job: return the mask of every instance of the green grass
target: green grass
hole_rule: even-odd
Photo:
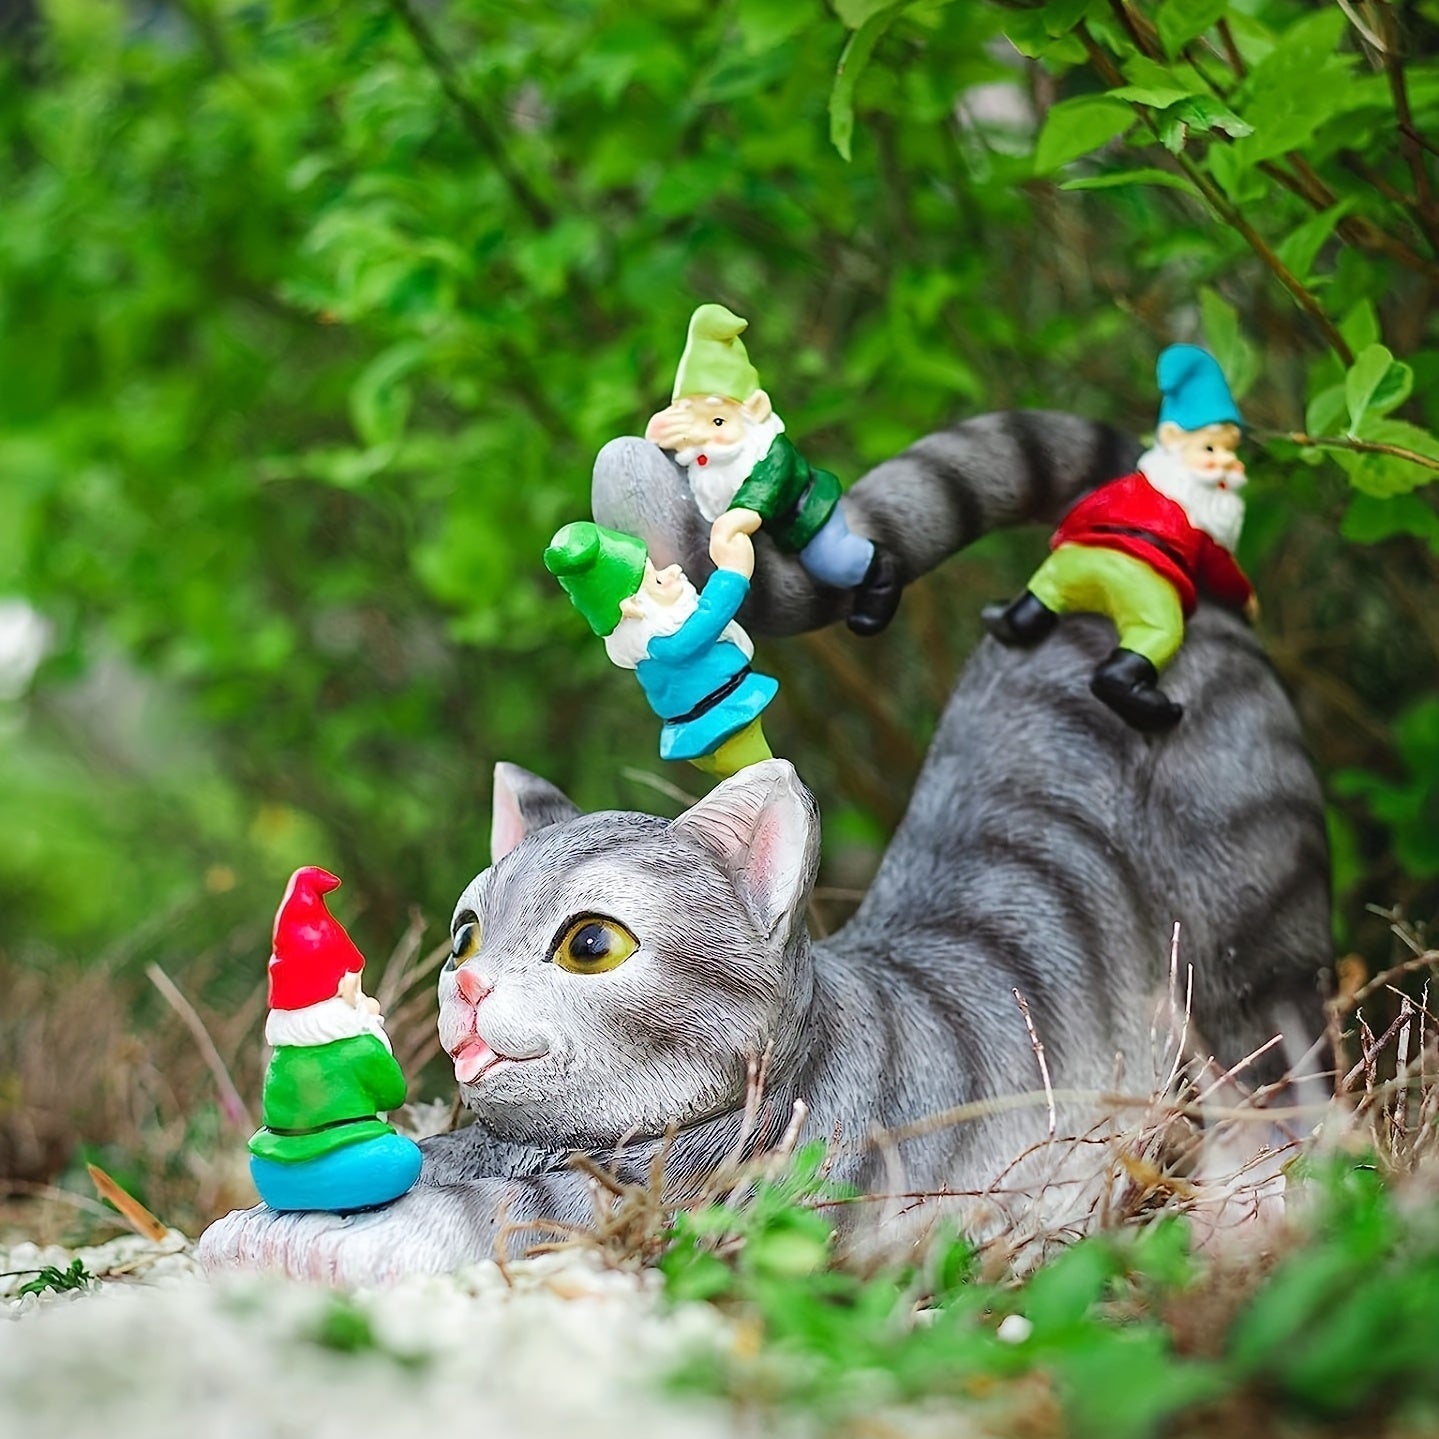
[[[779,1182],[761,1182],[743,1207],[716,1206],[680,1217],[661,1263],[673,1302],[702,1298],[737,1319],[739,1340],[729,1352],[694,1357],[676,1382],[728,1397],[750,1414],[777,1419],[788,1413],[808,1415],[823,1432],[868,1432],[877,1418],[916,1405],[970,1420],[979,1432],[1066,1433],[1136,1439],[1149,1435],[1268,1432],[1317,1435],[1439,1432],[1439,1214],[1366,1160],[1314,1160],[1291,1183],[1304,1218],[1287,1226],[1274,1262],[1253,1255],[1247,1263],[1195,1257],[1187,1221],[1177,1213],[1075,1242],[1023,1280],[986,1280],[970,1243],[952,1233],[933,1236],[914,1263],[862,1273],[835,1252],[828,1220],[812,1205],[834,1197],[820,1174],[821,1153],[810,1147]]]

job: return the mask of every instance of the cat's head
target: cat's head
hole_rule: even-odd
[[[499,1136],[523,1142],[596,1147],[663,1131],[743,1104],[748,1061],[769,1051],[777,1064],[795,1058],[813,985],[803,913],[818,864],[819,824],[815,802],[786,761],[770,760],[747,768],[672,821],[626,811],[583,814],[556,788],[511,764],[496,766],[491,864],[460,895],[451,925],[452,951],[439,980],[441,1043],[454,1060],[464,1102]]]

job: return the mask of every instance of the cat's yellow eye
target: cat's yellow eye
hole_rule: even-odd
[[[470,914],[456,930],[453,937],[451,951],[446,963],[446,968],[455,968],[473,956],[479,950],[482,934],[482,929],[478,917]]]
[[[574,974],[593,974],[613,970],[623,963],[639,948],[638,942],[627,929],[616,921],[598,916],[584,916],[568,925],[551,958],[560,967]]]

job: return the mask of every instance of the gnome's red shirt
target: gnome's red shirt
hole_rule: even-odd
[[[1064,517],[1051,540],[1051,550],[1068,543],[1116,550],[1141,560],[1174,586],[1186,617],[1194,611],[1199,587],[1224,604],[1243,609],[1254,590],[1229,551],[1191,523],[1182,505],[1156,490],[1140,472],[1109,482],[1078,501]]]

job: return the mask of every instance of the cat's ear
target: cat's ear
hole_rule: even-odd
[[[816,803],[787,760],[767,760],[741,770],[672,822],[673,829],[694,836],[712,852],[728,872],[738,894],[765,935],[771,935],[784,918],[801,910],[816,873],[819,845],[819,818]]]
[[[496,863],[532,832],[577,817],[582,812],[566,795],[547,781],[512,763],[500,762],[495,765],[491,834],[491,864]]]

